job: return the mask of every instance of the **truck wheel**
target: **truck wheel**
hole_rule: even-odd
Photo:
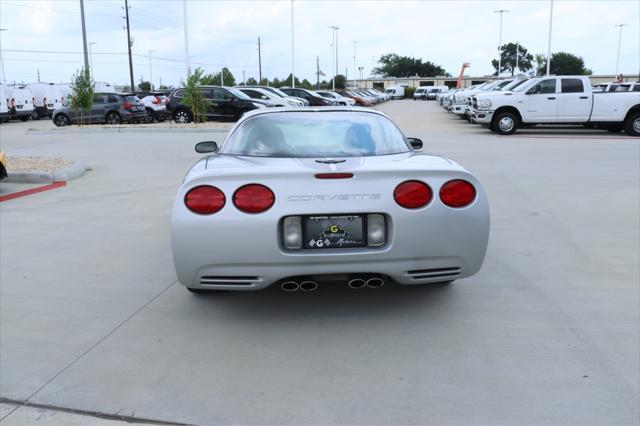
[[[518,118],[512,113],[508,112],[504,112],[497,115],[493,120],[492,125],[496,132],[501,135],[509,135],[513,134],[517,130],[518,124]]]
[[[20,115],[19,120],[25,122],[31,117],[27,115],[23,116],[21,116]]]
[[[636,136],[636,137],[640,136],[640,113],[634,113],[629,116],[625,122],[624,129],[627,134],[631,136]]]

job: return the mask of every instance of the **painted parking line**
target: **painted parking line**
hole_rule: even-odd
[[[2,202],[22,197],[42,192],[66,186],[67,182],[66,181],[63,181],[33,188],[26,190],[8,194],[0,196],[0,202]]]
[[[518,135],[514,135],[498,136],[501,138],[520,138],[543,139],[575,139],[596,140],[600,140],[604,139],[611,140],[632,140],[638,138],[631,136],[589,136],[569,135],[565,136],[545,135],[534,135],[520,134]]]

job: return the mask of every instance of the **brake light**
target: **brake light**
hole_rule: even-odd
[[[415,209],[420,208],[428,204],[432,198],[432,190],[428,185],[420,181],[414,180],[410,181],[407,181],[400,184],[394,189],[394,200],[402,207],[410,209]]]
[[[216,187],[204,185],[193,188],[185,195],[184,202],[188,209],[195,213],[204,215],[213,214],[219,211],[224,207],[226,200],[224,193]]]
[[[154,105],[160,104],[162,101],[157,97],[156,96],[152,102]]]
[[[353,177],[354,175],[351,173],[319,173],[314,176],[318,179],[348,179]]]
[[[133,106],[134,105],[129,102],[124,102],[122,106],[123,106],[124,109],[129,110],[133,107]]]
[[[476,190],[472,184],[463,180],[451,180],[442,186],[439,193],[441,199],[444,204],[450,207],[457,208],[465,207],[466,206],[473,202],[476,196]]]
[[[240,210],[247,213],[260,213],[266,211],[272,207],[275,201],[275,196],[269,188],[263,185],[257,184],[248,184],[238,189],[233,196],[233,204]]]

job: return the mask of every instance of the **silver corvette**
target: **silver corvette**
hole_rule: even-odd
[[[171,218],[172,251],[178,280],[191,291],[198,293],[213,290],[257,290],[275,284],[288,291],[314,291],[323,283],[346,283],[352,288],[379,287],[388,282],[409,285],[451,281],[472,275],[480,270],[486,251],[489,233],[489,206],[481,185],[470,172],[447,158],[420,152],[423,143],[418,139],[407,138],[385,114],[374,110],[356,108],[261,109],[247,114],[231,129],[221,148],[214,141],[196,144],[196,152],[209,153],[190,169],[176,195]]]

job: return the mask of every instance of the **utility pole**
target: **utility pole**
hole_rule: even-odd
[[[292,88],[295,88],[295,73],[294,40],[294,2],[295,1],[291,0],[291,9],[291,57],[292,79]]]
[[[500,15],[500,20],[499,39],[499,43],[498,47],[499,59],[497,75],[497,77],[499,77],[501,73],[501,64],[502,54],[501,50],[502,42],[502,32],[503,14],[509,12],[509,10],[499,9],[501,10],[495,10],[494,13],[499,13]]]
[[[133,74],[132,51],[131,52],[132,43],[130,35],[129,14],[128,0],[125,0],[125,10],[126,28],[127,32],[128,50],[129,67],[130,75],[130,85],[131,83],[130,90],[131,92],[135,92],[135,87]]]
[[[516,61],[514,70],[512,72],[512,76],[514,75],[514,71],[516,74],[518,69],[519,63],[519,41],[517,41],[516,44]]]
[[[187,75],[191,74],[190,58],[189,54],[188,31],[187,7],[186,0],[183,0],[183,7],[184,29],[185,52],[185,61],[186,71]]]
[[[81,18],[82,30],[83,42],[83,46],[85,70],[87,72],[89,72],[89,68],[88,51],[87,47],[86,28],[85,23],[84,4],[84,0],[80,0]]]
[[[152,73],[152,63],[151,58],[152,60],[151,53],[155,52],[155,50],[149,50],[148,53],[149,60],[150,80],[150,84],[151,90],[154,90],[153,80]]]
[[[617,52],[616,69],[615,73],[616,77],[617,77],[619,69],[619,63],[621,47],[622,31],[623,27],[628,26],[627,24],[618,24],[613,26],[618,27],[619,27],[619,35]]]
[[[550,0],[550,13],[549,20],[548,43],[547,58],[546,75],[549,76],[550,74],[551,52],[552,29],[553,13],[553,6],[554,0]]]
[[[261,41],[259,36],[258,38],[258,50],[259,68],[259,79],[258,84],[261,84],[262,78],[261,58]]]
[[[332,39],[333,43],[332,44],[334,51],[333,57],[334,71],[333,69],[334,74],[333,81],[333,91],[335,91],[335,79],[338,73],[338,41],[337,32],[340,28],[336,26],[329,26],[332,30]]]
[[[5,88],[6,86],[6,78],[2,53],[1,41],[2,37],[0,35],[0,70],[2,74],[2,83]],[[8,30],[5,28],[0,28],[0,32],[3,32]]]
[[[40,72],[38,68],[37,70],[37,75],[38,83],[42,82],[40,80]]]
[[[221,74],[221,86],[224,86],[224,66],[222,66],[220,74]]]
[[[320,74],[319,61],[319,56],[317,56],[317,62],[316,66],[317,68],[316,73],[317,77],[316,88],[317,91],[319,88],[319,78]]]
[[[90,65],[90,73],[92,78],[94,78],[94,68],[92,58],[92,46],[98,43],[94,42],[92,42],[88,44],[89,55]]]

